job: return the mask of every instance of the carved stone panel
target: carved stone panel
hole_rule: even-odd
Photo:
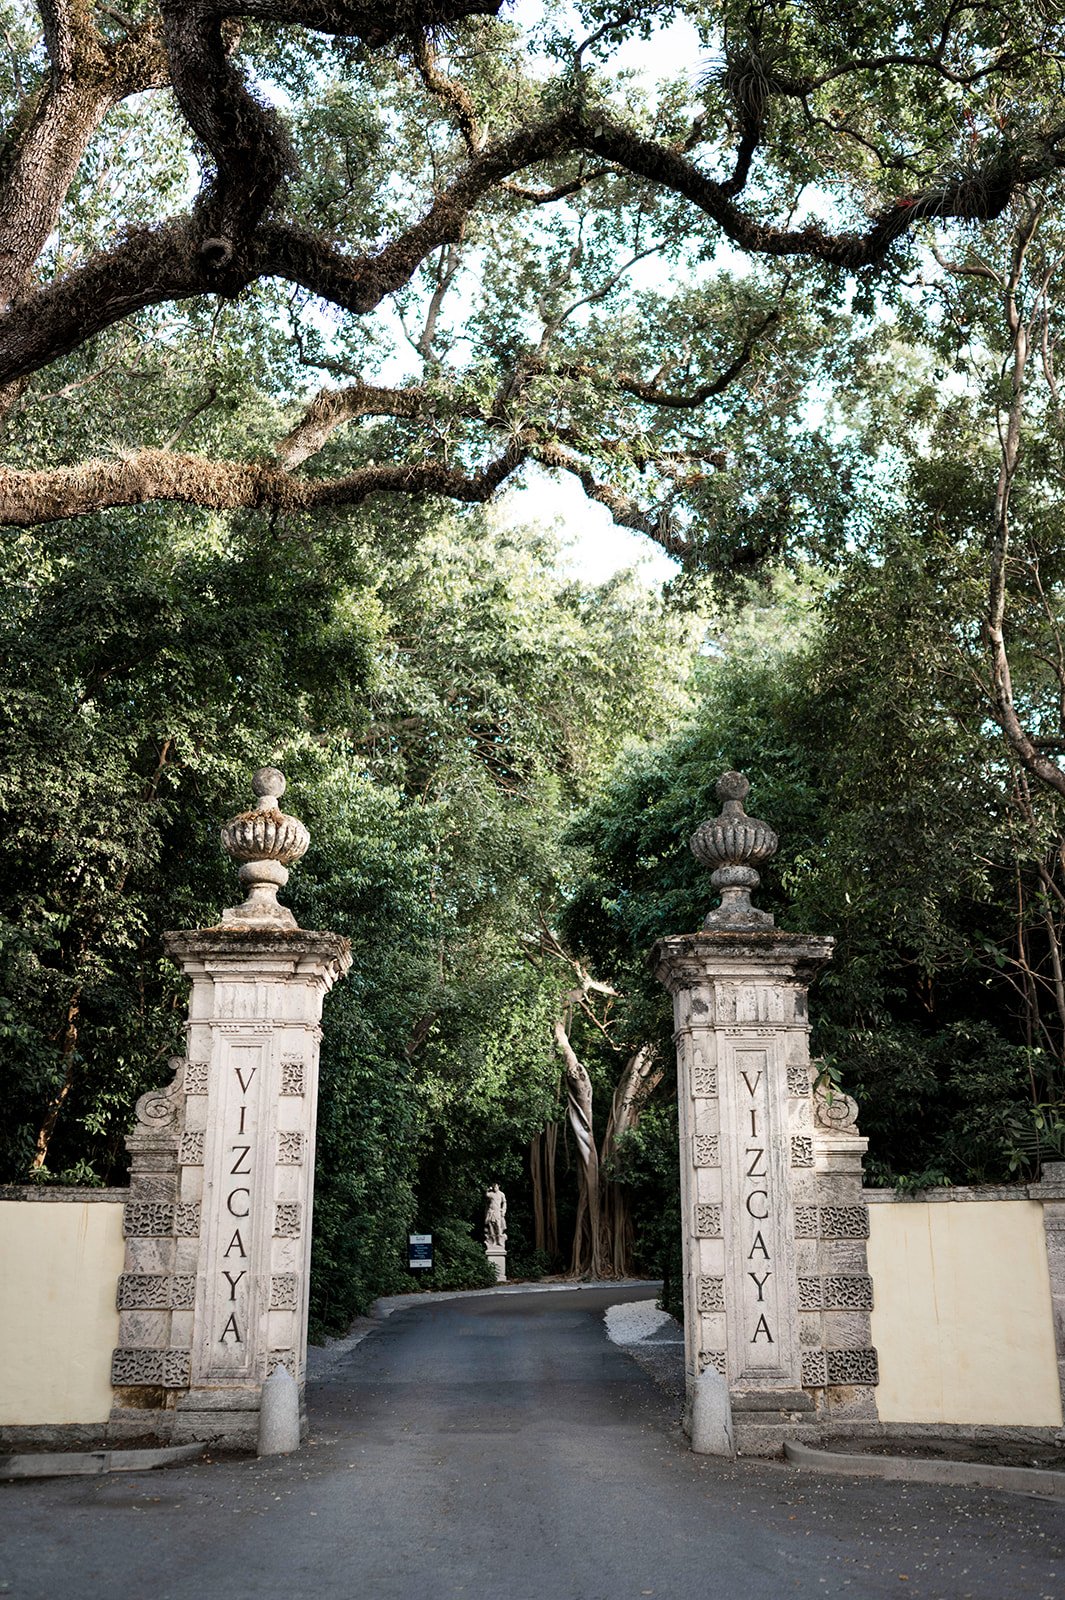
[[[820,1277],[800,1277],[798,1281],[799,1305],[800,1310],[868,1310],[873,1308],[873,1284],[870,1276],[857,1274],[833,1274]]]
[[[300,1131],[281,1131],[278,1135],[278,1142],[277,1159],[280,1164],[298,1165],[303,1162],[304,1134]]]
[[[722,1234],[722,1209],[720,1205],[714,1204],[700,1204],[695,1207],[695,1233],[697,1237],[712,1238],[720,1238]]]
[[[135,1347],[116,1348],[112,1357],[111,1382],[116,1387],[141,1386],[171,1388],[188,1387],[190,1371],[190,1354],[188,1350]]]
[[[827,1382],[827,1357],[824,1349],[816,1348],[814,1349],[804,1349],[802,1353],[802,1387],[824,1387]]]
[[[127,1202],[124,1208],[123,1229],[125,1237],[159,1237],[173,1234],[175,1209],[173,1205],[159,1202]]]
[[[181,1140],[179,1158],[182,1165],[202,1165],[204,1160],[204,1149],[205,1133],[201,1131],[187,1131],[183,1135]]]
[[[798,1277],[798,1305],[800,1310],[823,1310],[822,1281],[817,1277]]]
[[[798,1097],[808,1097],[811,1092],[811,1086],[809,1070],[804,1064],[792,1063],[787,1066],[786,1073],[787,1089],[789,1096]]]
[[[252,1381],[259,1312],[269,1290],[260,1275],[266,1265],[273,1194],[273,1166],[263,1108],[274,1098],[265,1079],[269,1060],[270,1032],[251,1019],[238,1024],[225,1023],[219,1028],[211,1110],[212,1128],[205,1192],[213,1195],[201,1260],[203,1283],[202,1312],[193,1338],[195,1385]]]
[[[693,1066],[691,1078],[692,1092],[694,1097],[712,1097],[718,1094],[718,1081],[716,1068],[703,1062],[699,1062]]]
[[[294,1272],[285,1274],[276,1274],[271,1277],[270,1310],[297,1310],[298,1280]]]
[[[879,1380],[877,1351],[871,1348],[864,1349],[830,1350],[825,1352],[827,1364],[827,1383],[831,1385],[877,1385]]]
[[[810,1205],[797,1205],[795,1209],[795,1239],[818,1239],[818,1207]]]
[[[209,1063],[204,1060],[191,1060],[186,1063],[184,1077],[184,1087],[186,1095],[204,1095],[208,1093]]]
[[[823,1302],[825,1309],[873,1309],[873,1281],[869,1275],[827,1275],[822,1280]]]
[[[693,1159],[695,1167],[715,1167],[720,1166],[719,1139],[717,1135],[696,1134],[693,1139]]]
[[[704,1275],[699,1278],[698,1285],[698,1310],[704,1312],[725,1310],[724,1281],[722,1277]]]
[[[126,1272],[121,1274],[118,1281],[116,1301],[118,1310],[147,1309],[164,1309],[170,1306],[170,1280],[168,1275]]]
[[[866,1205],[848,1206],[835,1206],[829,1205],[820,1207],[819,1218],[819,1236],[824,1239],[865,1239],[869,1237],[868,1211]]]
[[[791,1227],[790,1152],[782,1038],[775,1029],[747,1028],[727,1031],[721,1069],[722,1158],[728,1294],[730,1367],[736,1382],[758,1386],[797,1384],[799,1369],[794,1279],[794,1244]]]
[[[812,1168],[814,1164],[813,1142],[811,1137],[803,1135],[791,1136],[791,1166],[798,1168]]]
[[[276,1237],[295,1237],[299,1235],[301,1227],[301,1205],[297,1202],[279,1202],[276,1207],[276,1211],[274,1233]]]
[[[283,1057],[281,1065],[281,1078],[280,1093],[284,1096],[303,1096],[304,1089],[305,1064],[301,1057]]]

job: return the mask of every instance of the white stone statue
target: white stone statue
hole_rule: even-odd
[[[486,1191],[485,1244],[489,1250],[506,1250],[506,1233],[505,1220],[507,1208],[506,1196],[496,1183]]]

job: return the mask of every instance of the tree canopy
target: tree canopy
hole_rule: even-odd
[[[911,268],[935,231],[1000,217],[1031,186],[1054,181],[1065,161],[1060,95],[1063,25],[1051,9],[992,3],[834,8],[814,0],[650,5],[332,4],[328,0],[101,6],[83,0],[8,1],[1,85],[8,131],[0,173],[0,379],[18,446],[0,482],[0,518],[18,525],[159,499],[218,508],[269,507],[284,517],[386,493],[483,501],[527,462],[570,472],[616,517],[689,560],[743,561],[749,541],[772,553],[810,524],[825,485],[796,472],[786,437],[823,362],[833,306]],[[73,394],[83,416],[132,382],[154,396],[147,416],[127,415],[113,446],[52,421]],[[626,64],[625,47],[681,22],[694,59],[658,84]],[[184,332],[199,327],[199,358],[191,370],[178,353]],[[249,387],[269,396],[249,416]]]

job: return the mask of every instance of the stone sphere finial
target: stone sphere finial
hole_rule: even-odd
[[[294,929],[298,926],[292,912],[277,901],[277,891],[287,883],[289,875],[287,868],[302,858],[310,844],[309,832],[299,820],[284,813],[278,808],[278,800],[285,790],[287,782],[278,768],[262,767],[253,774],[252,788],[257,798],[256,807],[232,818],[221,828],[221,843],[230,857],[241,864],[238,875],[248,892],[244,903],[223,912],[222,923],[271,929]]]
[[[716,819],[702,823],[691,839],[691,848],[696,857],[711,869],[711,883],[721,891],[721,904],[706,917],[704,927],[708,929],[733,930],[770,928],[774,922],[772,914],[753,907],[749,895],[761,880],[755,864],[769,860],[778,847],[777,834],[765,823],[746,814],[743,803],[750,790],[749,781],[743,773],[728,771],[717,781],[716,792],[722,803],[722,812]]]
[[[723,802],[733,801],[742,803],[746,798],[750,790],[750,783],[744,774],[734,771],[730,771],[723,774],[718,780],[715,786],[717,797]]]
[[[275,767],[267,766],[257,769],[252,778],[252,789],[258,800],[260,809],[269,809],[275,799],[279,799],[285,792],[287,785],[283,773]]]

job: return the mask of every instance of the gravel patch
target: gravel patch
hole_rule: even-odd
[[[650,1301],[617,1304],[608,1308],[604,1317],[607,1335],[612,1342],[624,1348],[626,1352],[670,1398],[683,1401],[685,1391],[683,1329],[675,1319]]]
[[[673,1318],[652,1301],[645,1300],[625,1303],[608,1307],[605,1313],[605,1320],[608,1337],[616,1344],[629,1345],[637,1343],[662,1329],[665,1324],[676,1325]]]

